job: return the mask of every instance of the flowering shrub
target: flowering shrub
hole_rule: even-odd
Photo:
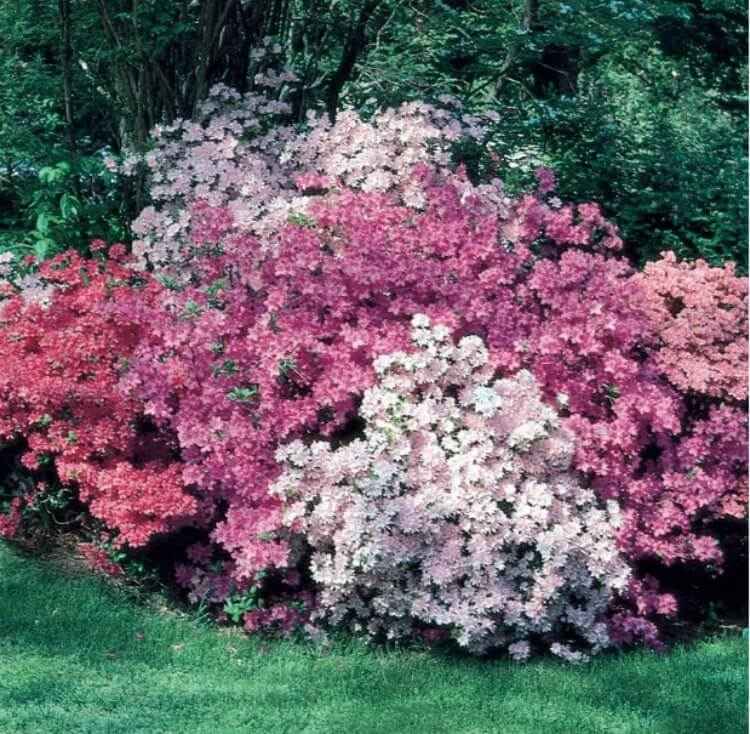
[[[488,346],[490,363],[508,376],[524,368],[534,373],[545,400],[558,407],[576,438],[574,468],[585,476],[601,499],[616,499],[624,512],[618,540],[632,562],[655,557],[667,563],[706,559],[709,546],[715,563],[721,555],[704,522],[744,511],[746,504],[741,462],[731,458],[714,438],[699,438],[707,413],[692,406],[661,374],[657,361],[663,344],[646,301],[634,295],[642,285],[626,263],[611,254],[620,244],[614,229],[593,206],[570,207],[550,198],[544,173],[537,194],[500,206],[460,175],[443,176],[419,167],[414,174],[424,193],[425,207],[418,211],[385,194],[342,191],[311,197],[306,220],[288,224],[276,235],[273,249],[223,227],[225,208],[214,208],[204,223],[222,247],[193,258],[193,283],[165,291],[149,318],[151,328],[137,349],[124,384],[146,400],[146,412],[177,435],[184,460],[183,482],[197,487],[202,499],[201,516],[214,541],[230,556],[223,571],[242,586],[264,568],[286,568],[290,550],[282,533],[280,503],[267,490],[280,471],[273,455],[278,445],[309,434],[330,435],[345,429],[357,409],[357,400],[375,379],[372,363],[376,356],[408,347],[408,320],[417,312],[450,326],[458,335],[479,334]],[[688,465],[686,457],[700,443],[705,451],[702,467]],[[741,413],[737,413],[737,454],[746,438]],[[638,598],[638,586],[631,585],[634,607],[653,609]]]
[[[124,385],[145,399],[147,413],[177,434],[185,464],[183,480],[200,488],[210,507],[227,506],[212,535],[231,555],[237,580],[245,581],[267,566],[286,566],[287,545],[273,534],[279,523],[278,502],[266,492],[278,469],[273,455],[278,445],[308,431],[334,432],[343,428],[355,412],[356,400],[373,381],[372,358],[408,345],[408,319],[418,310],[455,323],[463,312],[463,323],[488,331],[488,340],[497,350],[497,360],[506,357],[517,368],[519,360],[514,343],[535,321],[535,313],[520,308],[512,287],[532,255],[523,243],[512,253],[496,246],[500,225],[497,210],[474,196],[465,206],[461,200],[470,185],[446,184],[422,176],[428,208],[419,214],[385,195],[347,192],[315,202],[310,211],[313,224],[288,224],[279,234],[277,248],[264,254],[255,240],[225,233],[226,253],[195,258],[196,283],[163,293],[158,306],[148,318],[151,327],[136,351]]]
[[[277,451],[286,470],[270,490],[285,501],[284,523],[312,546],[312,577],[319,586],[318,615],[393,639],[415,633],[415,629],[444,630],[474,653],[506,645],[514,657],[527,657],[531,640],[542,639],[555,654],[574,659],[580,656],[569,643],[580,637],[595,651],[608,644],[607,624],[602,620],[613,594],[625,588],[630,571],[617,550],[616,535],[619,513],[613,502],[605,510],[570,471],[574,437],[562,427],[556,412],[544,404],[533,376],[527,370],[495,382],[486,349],[478,337],[466,336],[454,347],[446,327],[430,327],[429,318],[416,315],[412,338],[418,350],[381,356],[376,360],[377,383],[365,393],[359,413],[365,421],[364,438],[334,449],[321,441],[306,447],[299,439]]]
[[[452,155],[468,139],[480,142],[490,121],[414,103],[365,121],[346,111],[334,123],[313,115],[300,130],[284,124],[284,102],[218,87],[193,122],[181,120],[156,131],[150,166],[152,203],[135,221],[135,262],[124,262],[122,248],[93,244],[94,261],[67,255],[39,268],[0,259],[0,354],[0,439],[21,445],[27,467],[51,466],[122,545],[136,547],[189,524],[196,539],[175,571],[187,594],[253,629],[266,623],[286,631],[304,617],[297,605],[309,606],[298,550],[302,537],[317,551],[314,575],[321,587],[320,614],[394,635],[452,636],[473,650],[504,644],[519,658],[538,642],[575,658],[574,636],[594,650],[607,643],[600,616],[611,600],[609,634],[615,641],[656,640],[658,618],[677,612],[677,599],[638,570],[646,562],[667,565],[692,561],[719,569],[723,557],[713,521],[744,516],[747,507],[746,336],[747,284],[731,271],[678,263],[670,256],[636,274],[618,254],[623,243],[595,203],[569,204],[556,198],[554,174],[541,168],[535,191],[512,201],[497,181],[474,183]],[[458,576],[464,555],[442,556],[459,546],[453,516],[436,507],[416,517],[398,514],[408,498],[445,494],[444,478],[422,449],[439,443],[446,462],[460,463],[461,443],[445,425],[399,427],[397,444],[379,445],[385,430],[376,408],[401,384],[400,407],[454,411],[459,424],[483,433],[475,470],[518,486],[511,504],[493,504],[468,480],[459,486],[465,512],[488,533],[470,530],[476,564]],[[462,347],[443,343],[439,350],[480,350],[486,365],[454,364],[450,370],[485,396],[503,394],[510,412],[460,400],[438,369],[434,384],[409,382],[410,323],[415,314],[446,326]],[[546,557],[536,542],[577,520],[575,538],[593,552],[586,561],[562,545]],[[405,481],[400,495],[368,475],[411,438],[420,440],[391,469]],[[609,548],[616,528],[616,544],[633,571],[626,587],[621,568],[603,580],[594,548]],[[0,505],[0,533],[16,533],[28,499],[21,490]],[[351,514],[369,497],[381,518],[400,517],[388,536]],[[514,419],[544,414],[544,434],[516,444]],[[287,502],[296,493],[341,511],[328,519]],[[515,563],[492,569],[482,559],[483,544]],[[422,583],[438,566],[445,559],[446,584],[438,590]],[[394,541],[410,557],[412,567],[388,564]],[[532,544],[532,558],[495,544],[507,531],[516,549]],[[494,590],[487,602],[476,601],[480,577]],[[293,79],[272,73],[260,79],[275,87]],[[365,418],[366,437],[347,444]],[[396,599],[396,576],[412,591]],[[573,611],[570,593],[588,600]],[[385,594],[387,607],[373,604],[373,594]],[[289,486],[295,472],[311,483]],[[537,525],[517,524],[527,510]],[[436,613],[441,597],[453,611]],[[548,498],[557,515],[541,513]],[[545,600],[541,612],[523,606]],[[431,541],[413,548],[416,536]]]
[[[0,440],[23,442],[23,464],[32,471],[53,462],[61,482],[77,486],[80,500],[87,504],[91,513],[119,533],[119,541],[133,546],[144,545],[153,534],[172,530],[195,511],[195,501],[184,489],[165,437],[138,428],[139,403],[117,390],[120,373],[139,338],[142,328],[137,315],[155,294],[155,284],[136,276],[123,263],[85,260],[69,252],[42,265],[36,277],[50,300],[46,305],[22,292],[0,304],[0,352],[4,356],[0,373]],[[14,506],[16,516],[21,505],[30,498],[18,497]]]
[[[632,275],[624,263],[570,250],[557,261],[538,262],[529,280],[537,298],[544,303],[545,316],[526,344],[531,359],[529,366],[546,389],[546,395],[564,394],[567,425],[576,435],[575,467],[586,474],[600,497],[617,500],[623,511],[620,546],[633,563],[656,559],[664,565],[694,561],[719,567],[723,554],[709,522],[720,518],[743,517],[747,510],[747,417],[744,411],[728,406],[706,408],[663,378],[662,352],[670,347],[663,340],[663,322],[654,310],[646,281],[651,271]],[[630,584],[629,594],[637,614],[617,613],[615,634],[624,641],[638,636],[655,642],[657,629],[643,615],[672,615],[677,609],[675,597],[653,591],[653,584]],[[741,292],[743,284],[727,272],[723,277],[730,291]],[[694,289],[700,289],[703,278],[718,278],[718,268],[708,275],[699,269]],[[735,345],[735,352],[747,370],[746,356]],[[651,603],[654,593],[659,596],[659,604]],[[699,354],[706,344],[695,347]]]

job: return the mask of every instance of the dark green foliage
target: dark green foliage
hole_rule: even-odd
[[[92,240],[101,239],[107,242],[121,242],[129,240],[127,199],[123,194],[121,181],[104,167],[101,156],[78,156],[71,164],[66,161],[41,168],[38,174],[38,183],[26,202],[26,217],[33,228],[30,233],[30,245],[33,253],[42,260],[70,248],[86,253]]]
[[[285,93],[298,120],[312,107],[334,111],[344,103],[365,111],[414,99],[433,100],[446,93],[456,95],[470,109],[493,109],[502,116],[493,148],[501,154],[498,171],[511,191],[527,186],[537,165],[554,167],[565,198],[598,200],[621,227],[629,256],[639,265],[669,248],[686,258],[702,257],[715,264],[732,259],[747,269],[747,8],[740,0],[568,0],[321,0],[195,1],[57,0],[8,0],[0,4],[0,196],[0,241],[49,252],[71,244],[83,250],[91,237],[125,239],[124,224],[145,203],[142,180],[120,189],[99,165],[102,151],[145,146],[150,125],[190,113],[211,84],[220,81],[245,89],[252,87],[254,71],[268,63],[289,62],[302,81]],[[68,166],[61,180],[39,182],[41,169],[61,170]],[[259,61],[255,54],[266,39],[276,50]]]
[[[629,256],[639,264],[670,248],[686,259],[702,257],[715,264],[734,259],[747,270],[747,66],[746,5],[735,0],[677,2],[636,0],[549,2],[545,0],[445,0],[428,4],[410,25],[406,12],[384,30],[379,46],[369,53],[359,78],[348,86],[348,100],[357,105],[392,104],[406,98],[429,98],[450,91],[471,107],[497,110],[502,117],[496,147],[507,154],[501,175],[512,190],[528,186],[534,168],[543,162],[556,170],[564,198],[599,201],[621,227]]]
[[[591,81],[583,85],[577,97],[560,101],[554,114],[555,123],[548,122],[543,129],[546,159],[557,170],[562,196],[603,202],[606,212],[621,226],[627,252],[638,264],[657,258],[662,250],[674,250],[680,258],[693,259],[701,257],[715,265],[732,259],[747,271],[747,161],[742,122],[699,90],[690,87],[670,99],[668,91],[675,82],[669,69],[651,86],[642,85],[637,79],[610,71],[605,82]]]

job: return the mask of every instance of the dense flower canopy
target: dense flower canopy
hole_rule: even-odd
[[[747,362],[748,358],[748,281],[735,276],[733,263],[728,263],[722,268],[712,268],[702,261],[694,263],[678,263],[673,253],[667,252],[660,261],[647,264],[642,275],[636,278],[645,293],[650,318],[662,343],[655,361],[660,369],[679,390],[732,401],[746,401],[748,396]]]
[[[295,605],[315,591],[320,618],[353,621],[384,635],[445,632],[475,651],[506,645],[519,658],[540,641],[564,656],[577,657],[560,625],[595,650],[610,641],[656,640],[655,622],[678,611],[676,599],[640,573],[641,562],[722,564],[722,549],[712,521],[745,516],[747,504],[747,281],[704,263],[677,263],[671,254],[636,273],[622,256],[619,232],[594,203],[567,204],[555,196],[554,174],[540,169],[536,190],[511,199],[497,180],[474,180],[456,158],[465,142],[480,143],[489,120],[415,103],[365,120],[349,111],[332,123],[313,115],[301,129],[279,124],[282,104],[220,87],[205,103],[197,119],[157,130],[150,155],[152,202],[132,225],[137,238],[132,261],[117,246],[89,261],[68,254],[3,287],[0,323],[0,438],[20,445],[30,470],[47,461],[121,546],[133,549],[186,527],[197,538],[178,567],[178,579],[196,601],[242,606],[247,629],[271,623],[286,629],[303,617]],[[515,484],[519,492],[495,505],[469,480],[454,488],[479,532],[446,512],[406,517],[403,498],[446,496],[440,465],[477,449],[476,470],[490,482]],[[465,447],[446,424],[401,426],[400,454],[389,476],[404,476],[405,495],[389,493],[368,473],[390,458],[382,439],[395,417],[385,404],[398,394],[400,409],[439,410],[484,437]],[[465,563],[456,549],[469,542],[478,562],[438,601],[422,577],[396,563],[398,552],[427,570],[453,548],[449,569]],[[424,350],[450,355],[456,376],[490,403],[463,401],[438,369],[433,382],[403,377]],[[541,552],[541,571],[497,545],[507,532],[519,548],[560,532],[605,564],[595,569],[564,547]],[[494,603],[465,612],[482,578],[499,595],[514,587],[519,605],[546,600],[536,617]],[[381,588],[405,571],[408,595],[375,608],[360,587]],[[24,500],[20,494],[4,509],[3,532],[16,530]],[[289,510],[294,496],[341,513],[324,518],[305,505]],[[410,340],[415,315],[442,328]],[[446,443],[435,465],[421,449]],[[545,415],[540,435],[521,418]],[[591,602],[572,611],[571,595],[585,595]],[[514,406],[505,420],[493,394]],[[379,515],[363,518],[359,510],[370,501]],[[266,594],[269,605],[255,608],[248,600]],[[340,584],[328,571],[338,563],[345,578]],[[492,572],[486,554],[505,563]],[[387,537],[377,518],[391,518]],[[536,530],[519,520],[533,514]]]
[[[120,375],[143,331],[138,312],[154,298],[156,284],[141,279],[122,263],[85,260],[70,252],[43,265],[37,277],[45,290],[49,289],[50,307],[17,294],[4,304],[0,316],[0,352],[4,355],[0,372],[0,439],[23,441],[23,463],[32,470],[53,459],[61,482],[74,484],[93,515],[118,533],[119,541],[134,546],[145,544],[154,534],[167,532],[186,520],[196,509],[195,501],[184,489],[166,437],[137,428],[142,403],[118,390]]]
[[[222,212],[223,230],[259,235],[261,247],[270,247],[269,239],[293,216],[304,217],[310,200],[298,194],[325,191],[336,185],[367,192],[398,194],[406,204],[419,206],[425,201],[421,188],[410,180],[414,165],[428,163],[445,172],[449,170],[452,145],[462,140],[482,140],[492,119],[421,103],[408,103],[395,110],[382,111],[367,123],[353,110],[342,111],[332,123],[326,115],[309,112],[303,132],[283,121],[291,107],[260,93],[242,94],[218,84],[200,107],[196,120],[180,120],[154,130],[153,149],[144,159],[150,173],[152,205],[145,208],[133,224],[135,256],[140,267],[148,266],[171,277],[179,276],[181,265],[191,260],[197,248],[213,239],[195,241],[196,225],[206,207]],[[263,80],[271,88],[284,81],[280,74]],[[124,162],[124,170],[131,171],[138,158],[132,156]]]

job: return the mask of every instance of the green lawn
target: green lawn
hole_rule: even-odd
[[[388,652],[340,642],[325,650],[300,642],[260,642],[202,626],[183,617],[137,606],[122,592],[47,562],[33,561],[0,544],[0,734],[96,732],[202,734],[287,732],[333,734],[425,732],[528,734],[652,734],[712,734],[747,732],[747,644],[737,637],[707,641],[663,655],[641,652],[600,658],[588,666],[571,667],[547,659],[521,667],[505,661],[479,661],[421,652]]]

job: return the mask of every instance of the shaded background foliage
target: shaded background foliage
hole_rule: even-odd
[[[433,99],[449,92],[473,110],[495,110],[502,116],[494,146],[503,153],[498,169],[510,190],[528,185],[533,169],[542,162],[557,170],[562,197],[600,202],[622,229],[629,257],[639,264],[670,248],[685,258],[703,257],[713,264],[733,259],[747,270],[747,65],[746,6],[738,0],[579,0],[567,2],[540,0],[172,0],[1,0],[0,21],[5,32],[0,40],[0,247],[23,248],[44,256],[73,245],[84,252],[90,238],[127,239],[127,223],[145,202],[140,181],[122,183],[106,172],[101,151],[146,146],[150,127],[193,112],[212,84],[221,81],[244,90],[252,87],[254,74],[266,64],[288,63],[302,79],[288,94],[296,121],[309,109],[325,109],[332,115],[345,104],[367,111],[411,99]],[[265,38],[274,52],[257,58]]]

